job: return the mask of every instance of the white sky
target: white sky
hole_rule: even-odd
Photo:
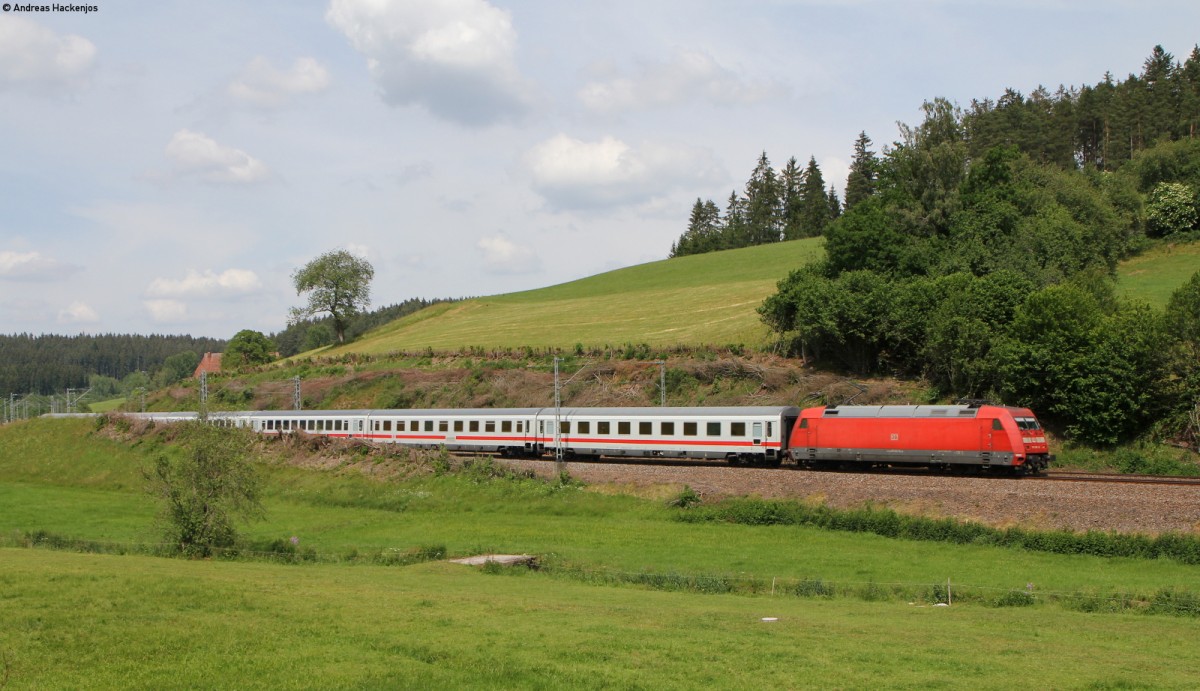
[[[96,12],[0,12],[0,333],[183,333],[228,338],[243,327],[271,332],[284,327],[288,307],[301,304],[290,284],[290,272],[323,252],[343,247],[368,258],[375,267],[373,306],[414,298],[484,295],[544,286],[666,256],[698,196],[724,205],[765,149],[774,166],[815,156],[827,181],[842,188],[855,136],[864,129],[879,148],[897,138],[896,122],[917,123],[921,102],[942,95],[966,107],[973,98],[998,97],[1005,88],[1093,84],[1111,70],[1118,79],[1138,71],[1156,43],[1183,61],[1200,38],[1200,3],[1121,0],[836,0],[712,1],[335,0],[322,2],[202,0],[149,2],[90,0]]]

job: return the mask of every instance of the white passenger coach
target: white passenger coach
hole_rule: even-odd
[[[419,448],[445,448],[452,451],[481,451],[513,456],[536,456],[561,450],[566,457],[647,457],[716,459],[777,466],[784,457],[790,428],[799,415],[799,408],[789,407],[685,407],[347,410],[217,412],[208,415],[212,423],[251,428],[262,434],[302,433],[407,445]],[[176,414],[142,414],[146,417],[168,421],[197,417],[195,413]]]

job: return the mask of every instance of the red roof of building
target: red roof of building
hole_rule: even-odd
[[[217,373],[221,372],[221,363],[222,353],[216,353],[206,352],[196,369],[193,376],[198,379],[202,372]]]

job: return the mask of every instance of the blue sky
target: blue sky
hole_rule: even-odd
[[[376,306],[418,297],[485,295],[544,286],[665,257],[697,197],[723,203],[745,180],[762,150],[777,167],[815,155],[827,180],[842,188],[854,139],[864,129],[879,148],[897,138],[897,121],[916,124],[922,101],[942,96],[963,105],[1013,89],[1094,84],[1109,70],[1118,78],[1137,71],[1157,43],[1182,61],[1200,39],[1200,2],[939,1],[590,2],[328,0],[324,2],[93,2],[91,12],[5,11],[0,19],[0,333],[183,333],[228,338],[243,327],[269,332],[284,327],[288,307],[301,304],[290,284],[290,272],[325,251],[344,248],[368,258],[377,269],[371,295]]]

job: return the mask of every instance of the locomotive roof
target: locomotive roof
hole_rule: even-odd
[[[980,408],[975,406],[959,405],[921,405],[911,406],[895,405],[873,406],[858,405],[860,406],[838,406],[825,408],[823,417],[864,418],[890,417],[911,418],[973,418],[977,416]]]

